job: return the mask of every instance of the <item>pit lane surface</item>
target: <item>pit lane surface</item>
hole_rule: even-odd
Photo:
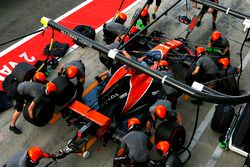
[[[18,121],[17,126],[22,128],[23,134],[18,136],[9,132],[8,130],[10,119],[12,115],[13,108],[0,114],[0,165],[2,165],[7,158],[18,150],[26,149],[32,145],[39,145],[46,151],[54,153],[59,149],[65,146],[67,140],[75,134],[76,130],[74,127],[68,127],[64,120],[60,119],[54,124],[39,128],[33,126],[27,122],[22,118]],[[209,126],[211,114],[214,110],[212,104],[204,103],[201,108],[197,133],[195,142],[192,151],[192,158],[185,166],[195,167],[212,166],[222,167],[226,166],[231,167],[243,165],[244,158],[236,154],[229,151],[224,151],[221,156],[217,156],[216,147],[217,147],[219,134],[211,130]],[[90,150],[91,154],[90,158],[86,160],[74,155],[71,155],[51,165],[52,166],[90,166],[105,167],[112,166],[112,158],[117,145],[110,141],[106,147],[102,147],[101,143],[97,141]],[[228,37],[231,46],[232,60],[234,65],[239,65],[239,56],[240,44],[244,37],[242,21],[220,13],[219,14],[217,22],[217,27],[224,35]],[[86,65],[87,82],[85,87],[88,87],[92,82],[95,75],[105,70],[98,59],[98,52],[90,48],[79,48],[62,60],[66,62],[72,59],[82,59]],[[153,26],[166,33],[164,36],[172,38],[186,35],[186,26],[177,22],[177,18],[180,13],[184,13],[184,4],[181,4],[165,17],[161,18],[159,22]],[[182,114],[184,125],[187,131],[187,142],[192,133],[195,117],[196,106],[185,100],[181,97],[178,102],[177,110]],[[199,44],[206,45],[211,31],[211,15],[205,15],[201,27],[194,30],[189,39],[192,46]],[[242,0],[230,2],[226,1],[220,3],[247,14],[250,7],[249,2]],[[246,65],[241,82],[241,88],[249,91],[249,67]],[[159,11],[160,14],[174,2],[163,2]],[[249,51],[249,43],[247,43],[248,47],[245,47],[243,53],[244,57]],[[97,41],[102,43],[102,33],[97,34]],[[190,10],[190,15],[198,14],[198,10]],[[40,166],[44,166],[49,160],[43,160]],[[178,72],[178,78],[181,78],[184,72]],[[129,13],[130,17],[135,8],[133,8]],[[144,1],[138,5],[143,6]],[[54,78],[53,74],[50,78]],[[149,9],[152,11],[152,7]]]

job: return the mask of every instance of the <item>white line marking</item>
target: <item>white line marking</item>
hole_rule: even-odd
[[[242,67],[242,69],[244,69],[250,60],[250,50],[247,55],[245,57],[242,64],[243,64]]]
[[[76,7],[72,9],[66,13],[54,20],[57,22],[61,21],[62,20],[75,12],[85,6],[94,1],[92,0],[86,0],[86,1],[82,3]]]
[[[5,51],[0,52],[0,57],[4,56],[5,55],[11,51],[18,47],[29,40],[36,36],[38,34],[34,34],[32,35],[31,35],[23,39],[16,43],[4,50]],[[86,1],[74,8],[63,15],[59,17],[56,19],[54,20],[57,22],[65,18],[74,12],[85,6],[93,1],[94,0],[88,0]],[[41,27],[40,29],[42,29]]]
[[[206,166],[207,167],[213,167],[217,164],[216,163],[220,157],[223,151],[220,147],[219,144],[218,144],[212,156],[208,162]]]

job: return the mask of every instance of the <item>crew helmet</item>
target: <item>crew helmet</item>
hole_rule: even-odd
[[[221,33],[218,31],[214,31],[211,36],[211,40],[214,41],[216,41],[221,38]]]
[[[45,83],[47,81],[46,78],[45,74],[41,72],[36,72],[33,78],[33,81],[36,82],[41,83]]]
[[[41,158],[48,158],[49,156],[48,154],[43,152],[41,148],[37,146],[33,146],[29,148],[27,154],[32,163],[38,163]]]
[[[125,22],[127,19],[127,15],[125,13],[121,12],[118,14],[118,18],[119,18]]]
[[[128,130],[131,130],[135,128],[136,126],[137,128],[140,127],[141,123],[139,119],[135,118],[130,118],[128,121]]]
[[[48,82],[46,85],[46,94],[49,95],[53,92],[56,92],[57,89],[55,84],[52,82]]]
[[[169,63],[165,60],[160,60],[159,64],[158,62],[158,67],[161,69],[168,69],[169,65]]]
[[[144,8],[141,13],[141,15],[140,13],[141,17],[145,17],[148,13],[148,10],[145,8]]]
[[[170,147],[170,146],[169,142],[165,141],[159,141],[156,146],[156,148],[157,152],[163,156],[169,151]]]
[[[196,56],[199,57],[200,55],[205,53],[205,48],[203,47],[197,47],[195,50]]]
[[[69,79],[71,79],[75,77],[76,77],[76,76],[78,72],[78,68],[75,66],[72,65],[68,66],[66,70],[66,74]]]
[[[156,116],[161,120],[165,119],[166,118],[167,110],[165,106],[163,105],[157,105],[154,109],[154,115]]]
[[[121,40],[122,38],[125,43],[129,41],[130,39],[130,37],[128,35],[124,36],[126,35],[121,35],[120,38]]]
[[[137,31],[137,30],[136,26],[132,26],[129,33],[132,34],[136,33]]]
[[[226,68],[230,65],[230,60],[227,58],[220,58],[222,59],[218,59],[220,60],[218,61],[224,70]]]

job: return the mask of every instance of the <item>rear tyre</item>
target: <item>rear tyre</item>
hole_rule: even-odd
[[[155,143],[157,143],[160,141],[164,141],[164,140],[169,142],[173,149],[174,150],[179,150],[183,145],[185,141],[186,133],[184,127],[175,122],[169,122],[165,121],[161,123],[160,123],[156,130],[155,135]]]
[[[235,109],[232,106],[228,105],[218,105],[215,107],[215,111],[211,122],[211,128],[215,131],[221,133],[226,133],[231,123],[235,113]]]
[[[93,40],[95,40],[96,33],[95,32],[94,28],[91,27],[86,25],[79,25],[77,26],[72,30],[84,36]],[[82,47],[83,47],[87,46],[85,45],[80,42],[76,40],[74,40],[74,43]]]

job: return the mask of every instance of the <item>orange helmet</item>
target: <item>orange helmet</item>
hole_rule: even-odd
[[[169,150],[170,146],[169,142],[165,141],[159,141],[156,146],[156,150],[161,154],[162,154],[163,157]]]
[[[125,22],[127,19],[127,15],[124,13],[122,12],[118,14],[119,19],[120,18]]]
[[[216,41],[221,38],[221,33],[218,31],[214,31],[211,36],[211,40],[214,41]]]
[[[49,156],[48,154],[44,153],[40,147],[36,146],[33,146],[29,148],[28,152],[28,156],[32,162],[33,163],[38,163],[40,159],[44,157],[44,158],[48,158]]]
[[[33,78],[33,81],[36,82],[42,83],[46,82],[46,77],[44,73],[40,72],[36,72]]]
[[[130,39],[130,37],[128,35],[124,36],[126,35],[121,35],[120,38],[121,40],[122,38],[125,43],[129,41]]]
[[[66,74],[68,77],[68,78],[72,79],[73,78],[77,75],[78,71],[78,68],[75,66],[72,65],[68,66],[66,70]]]
[[[136,26],[132,26],[130,30],[130,34],[133,34],[137,32],[137,30]]]
[[[141,123],[139,119],[135,118],[130,118],[128,121],[128,130],[132,130],[130,129],[134,128],[135,125],[140,125]]]
[[[162,60],[158,63],[158,67],[163,68],[163,67],[168,68],[169,64],[166,60]]]
[[[48,82],[46,85],[46,92],[48,96],[51,92],[56,92],[57,89],[55,84],[52,82]]]
[[[222,65],[223,70],[224,69],[227,68],[229,66],[230,62],[231,61],[227,58],[221,58],[221,60],[220,58],[218,62]]]
[[[141,13],[140,15],[143,17],[144,17],[148,14],[148,10],[144,8]]]
[[[161,105],[157,105],[154,110],[155,115],[160,119],[162,120],[166,118],[166,116],[167,110],[165,106]]]
[[[205,48],[203,47],[197,47],[195,50],[196,56],[200,56],[200,54],[205,53]]]

